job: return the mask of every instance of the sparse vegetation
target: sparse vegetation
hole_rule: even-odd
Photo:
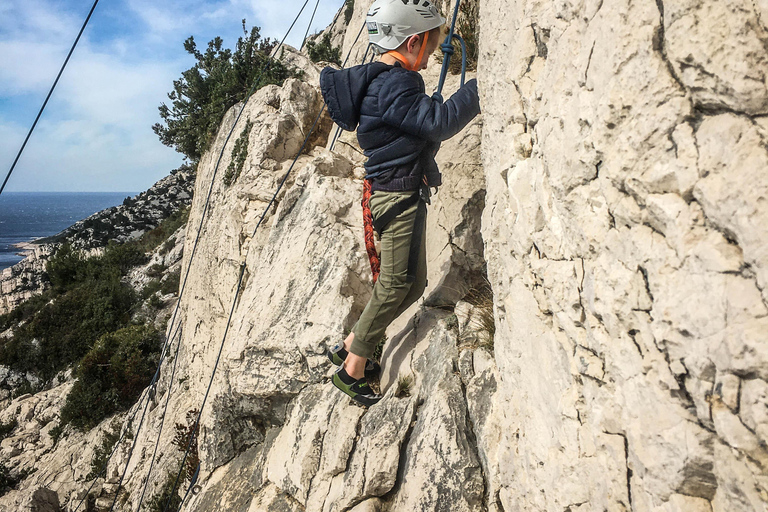
[[[13,418],[7,423],[0,422],[0,442],[11,434],[13,430],[15,430],[18,425],[17,419]]]
[[[184,469],[183,478],[188,480],[192,478],[200,462],[197,445],[197,437],[199,433],[199,425],[195,425],[199,412],[196,408],[188,411],[186,415],[186,424],[178,423],[175,424],[175,434],[172,443],[182,453],[186,452],[188,445],[190,449],[186,460]]]
[[[130,243],[136,245],[141,251],[146,252],[152,251],[162,243],[167,241],[179,228],[187,223],[189,215],[190,207],[186,207],[178,210],[170,215],[155,228],[147,232],[138,240]]]
[[[403,397],[407,397],[411,396],[411,388],[413,384],[413,375],[402,375],[398,377],[397,385],[395,392],[395,396],[399,398]]]
[[[91,429],[110,415],[129,408],[139,396],[143,388],[149,383],[158,361],[160,349],[160,332],[149,326],[131,326],[113,333],[105,334],[82,359],[77,368],[76,374],[78,379],[67,397],[61,413],[62,425],[70,424],[81,430]]]
[[[167,510],[177,510],[182,503],[182,499],[179,493],[182,482],[190,481],[199,464],[199,457],[197,447],[196,438],[199,433],[199,426],[195,429],[195,423],[199,412],[196,408],[188,411],[186,415],[186,424],[176,423],[175,428],[175,435],[172,443],[181,453],[185,452],[191,440],[191,447],[185,463],[183,469],[179,466],[173,471],[167,473],[164,484],[159,493],[150,500],[148,508],[151,512],[163,512]],[[175,493],[173,488],[180,471],[179,483]],[[170,498],[170,506],[165,507]]]
[[[107,429],[103,432],[100,445],[96,448],[94,456],[91,461],[90,468],[90,472],[85,480],[91,480],[100,476],[116,444],[120,437],[120,423],[115,418]]]
[[[248,120],[235,143],[231,155],[231,160],[225,172],[223,180],[225,185],[229,186],[235,182],[239,176],[244,166],[247,157],[248,147],[248,138],[254,122]]]
[[[141,294],[142,299],[146,300],[155,295],[162,288],[162,284],[159,279],[153,279],[146,284],[142,289]]]
[[[8,492],[16,488],[20,482],[21,482],[34,472],[34,470],[28,470],[19,472],[16,476],[12,475],[10,469],[2,463],[0,463],[0,496],[4,495]]]
[[[169,274],[161,283],[161,287],[160,290],[162,294],[167,294],[171,293],[178,294],[180,283],[180,276],[181,270],[179,269]]]
[[[312,41],[307,41],[306,46],[307,53],[310,59],[314,62],[326,61],[334,63],[340,66],[341,64],[341,47],[332,47],[329,33],[325,33],[319,43]]]
[[[349,24],[353,15],[354,11],[354,0],[345,0],[345,8],[344,12],[345,24]]]
[[[174,493],[174,486],[178,472],[178,470],[171,470],[166,475],[164,484],[159,493],[150,499],[148,505],[148,510],[151,512],[164,512],[167,510],[177,510],[181,505],[181,497],[178,492],[178,487]]]
[[[373,360],[379,363],[381,362],[381,358],[383,354],[383,348],[387,340],[387,336],[384,336],[377,345],[372,356]]]
[[[463,300],[474,306],[469,322],[458,342],[462,345],[474,347],[483,347],[493,352],[495,331],[495,323],[493,305],[493,291],[489,282],[485,278],[481,284],[471,289],[466,295]]]

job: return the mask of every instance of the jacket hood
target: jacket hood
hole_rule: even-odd
[[[350,131],[355,130],[359,122],[361,106],[369,85],[382,72],[392,69],[393,66],[380,62],[371,63],[338,70],[328,67],[321,70],[320,81],[321,92],[328,107],[329,113],[334,122],[344,129]]]

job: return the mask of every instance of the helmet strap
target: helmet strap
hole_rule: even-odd
[[[386,53],[386,55],[390,55],[394,58],[402,63],[404,68],[408,70],[412,70],[410,63],[405,58],[401,53],[396,50],[391,50]]]
[[[402,63],[405,68],[411,71],[415,71],[418,70],[421,64],[429,36],[429,30],[424,35],[420,50],[415,63],[412,67],[409,62],[399,51],[395,50],[391,50],[386,53],[386,55],[390,55],[394,58]]]
[[[423,34],[424,35],[419,53],[416,61],[414,65],[414,70],[418,70],[421,64],[424,53],[426,48],[429,35],[429,30]]]

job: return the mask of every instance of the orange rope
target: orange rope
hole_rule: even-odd
[[[377,281],[380,271],[380,259],[375,246],[373,221],[369,203],[371,195],[371,182],[365,178],[364,183],[362,204],[364,227],[364,234],[366,250],[368,254],[374,283]]]

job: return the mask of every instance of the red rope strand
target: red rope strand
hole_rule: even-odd
[[[375,245],[373,221],[369,203],[371,195],[371,182],[365,178],[364,183],[362,204],[364,227],[364,234],[366,250],[368,254],[374,283],[377,281],[380,271],[380,260]]]

